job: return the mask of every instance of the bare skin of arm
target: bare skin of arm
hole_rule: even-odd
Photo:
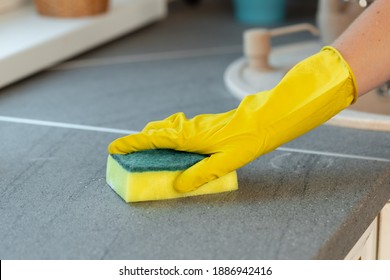
[[[343,56],[350,66],[355,76],[358,89],[360,96],[381,85],[390,79],[390,1],[386,0],[377,0],[372,4],[362,13],[336,41],[332,44]]]

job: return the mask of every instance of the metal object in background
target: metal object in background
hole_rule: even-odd
[[[358,3],[361,7],[365,8],[366,7],[374,1],[375,0],[354,0],[352,1]],[[341,0],[345,2],[350,2],[350,0]]]
[[[377,93],[381,96],[386,97],[390,97],[390,81],[387,82],[382,86],[377,89]]]

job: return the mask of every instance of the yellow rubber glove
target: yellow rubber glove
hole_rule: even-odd
[[[302,61],[289,71],[277,86],[270,90],[245,97],[236,109],[225,113],[217,114],[202,114],[188,120],[183,113],[177,113],[163,120],[149,123],[140,133],[123,137],[112,142],[107,149],[112,154],[118,153],[123,154],[141,150],[161,148],[173,149],[211,155],[183,172],[177,179],[174,186],[177,191],[182,192],[192,191],[205,183],[239,168],[260,156],[297,137],[320,125],[348,106],[357,99],[357,89],[353,73],[338,51],[331,47],[325,47],[318,53]]]

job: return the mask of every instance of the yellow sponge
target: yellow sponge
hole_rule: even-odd
[[[195,191],[184,193],[177,192],[173,187],[173,183],[177,176],[186,169],[207,156],[203,155],[164,149],[157,150],[147,150],[124,155],[113,154],[108,156],[107,167],[106,180],[109,185],[125,202],[132,202],[158,200],[169,199],[231,191],[238,189],[237,176],[235,171],[229,173],[200,187]]]

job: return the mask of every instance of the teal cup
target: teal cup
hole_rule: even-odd
[[[250,24],[263,25],[282,23],[285,17],[286,5],[286,0],[234,0],[235,14],[236,19],[241,23]]]

